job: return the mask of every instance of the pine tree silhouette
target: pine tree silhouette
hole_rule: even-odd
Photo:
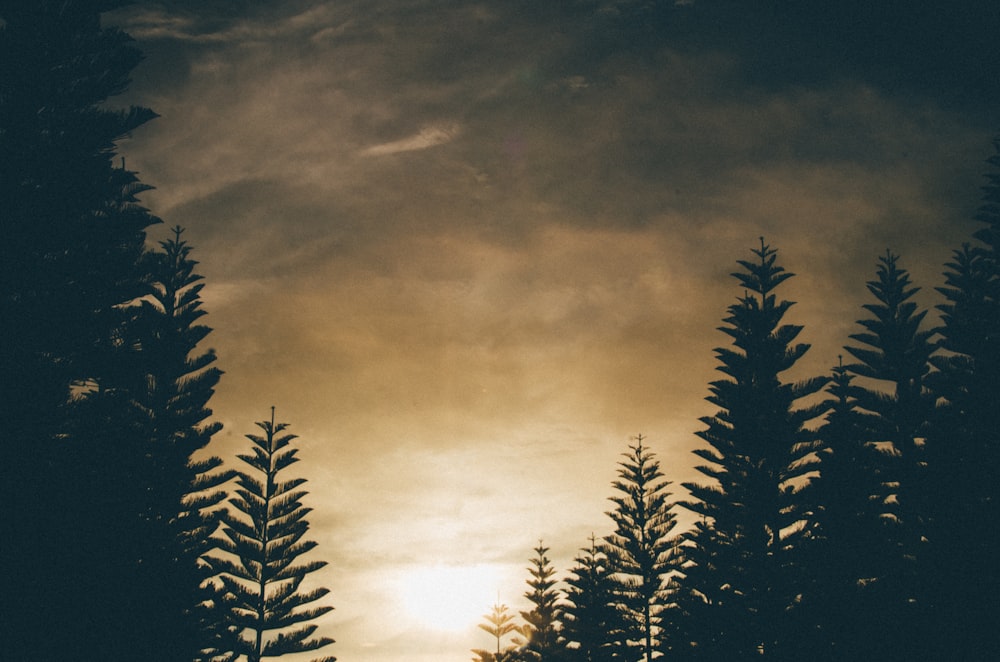
[[[514,662],[517,658],[517,649],[513,646],[503,646],[503,640],[507,635],[518,632],[519,627],[514,616],[506,605],[500,603],[499,599],[484,617],[486,622],[478,624],[479,628],[491,635],[496,641],[496,653],[480,649],[471,650],[477,657],[479,662]]]
[[[222,469],[222,458],[212,456],[196,460],[193,454],[204,449],[222,426],[219,422],[204,423],[213,413],[207,406],[223,373],[215,365],[215,351],[198,349],[212,330],[200,322],[207,313],[201,307],[202,277],[194,272],[198,263],[191,258],[192,247],[182,239],[183,229],[176,225],[171,239],[160,242],[161,250],[146,255],[152,279],[149,296],[144,298],[136,322],[136,332],[142,348],[140,382],[131,389],[155,462],[149,478],[148,494],[158,500],[147,506],[150,518],[161,518],[170,525],[160,532],[170,537],[160,544],[167,565],[175,570],[170,574],[162,573],[147,590],[162,608],[171,605],[176,647],[170,655],[174,658],[212,658],[214,627],[207,602],[213,599],[209,567],[202,559],[215,545],[213,537],[221,521],[217,507],[227,497],[222,487],[234,474]],[[166,625],[172,615],[164,614],[158,619]]]
[[[733,340],[733,348],[715,349],[724,378],[711,383],[708,401],[721,408],[716,415],[701,419],[707,428],[697,434],[710,446],[693,451],[706,463],[695,468],[712,481],[710,484],[684,483],[694,499],[683,504],[701,518],[684,542],[684,575],[678,595],[678,638],[690,647],[685,654],[697,660],[746,659],[753,657],[780,658],[798,637],[791,619],[805,581],[797,547],[809,511],[799,494],[806,475],[814,468],[810,456],[817,444],[816,433],[806,425],[826,411],[826,403],[797,407],[797,402],[821,390],[828,379],[817,377],[794,383],[784,382],[781,376],[809,350],[808,344],[795,342],[803,327],[781,322],[793,302],[777,300],[775,290],[793,276],[776,263],[776,251],[761,241],[760,248],[753,251],[756,260],[739,260],[742,270],[733,274],[746,291],[731,307],[721,330]]]
[[[547,554],[549,550],[540,540],[538,546],[534,548],[535,555],[531,560],[529,571],[531,577],[526,581],[530,589],[523,595],[532,605],[531,610],[519,612],[526,625],[520,630],[525,640],[519,655],[526,661],[557,662],[561,659],[563,646],[560,638],[559,627],[559,601],[562,594],[556,588],[555,571]]]
[[[868,659],[887,659],[892,653],[884,633],[880,634],[886,611],[882,582],[894,560],[889,528],[893,509],[886,486],[893,458],[890,452],[879,448],[868,431],[878,427],[874,415],[859,408],[860,387],[854,384],[855,377],[842,363],[835,367],[827,392],[833,397],[826,421],[819,431],[822,443],[818,476],[813,481],[807,494],[815,506],[814,525],[807,546],[808,562],[813,581],[803,602],[804,620],[801,630],[806,641],[812,638],[811,658],[819,660]]]
[[[212,556],[209,560],[229,593],[230,622],[240,633],[237,653],[246,655],[250,662],[258,662],[265,658],[320,649],[335,642],[325,635],[310,639],[319,626],[312,622],[333,609],[327,605],[311,606],[330,592],[325,588],[301,591],[303,579],[326,565],[326,561],[312,561],[296,564],[298,558],[315,548],[318,543],[302,540],[309,527],[305,517],[312,509],[302,506],[301,499],[308,493],[300,488],[306,481],[302,477],[283,481],[278,477],[287,467],[298,461],[296,448],[290,446],[296,435],[284,433],[289,424],[275,423],[273,407],[271,419],[257,423],[264,435],[245,435],[252,443],[251,452],[236,456],[252,469],[252,473],[240,472],[237,479],[238,487],[228,501],[239,514],[228,512],[223,515],[223,539],[218,547],[232,557]],[[335,657],[325,657],[317,662],[334,662]]]
[[[926,385],[932,357],[937,348],[936,329],[924,328],[925,313],[912,298],[920,289],[913,286],[906,270],[899,267],[899,257],[887,250],[879,259],[875,279],[866,284],[877,302],[863,305],[870,316],[858,321],[864,330],[849,336],[856,344],[845,348],[857,361],[844,367],[851,373],[866,380],[868,385],[856,389],[857,406],[871,414],[867,440],[887,446],[890,452],[885,463],[884,496],[891,507],[886,509],[892,526],[885,528],[886,538],[893,548],[873,591],[877,592],[881,619],[894,624],[890,632],[879,639],[885,643],[881,659],[905,659],[924,650],[922,621],[929,606],[922,583],[918,560],[926,553],[926,461],[923,441],[933,416],[935,398]]]
[[[998,627],[1000,575],[996,561],[999,548],[990,532],[1000,529],[1000,406],[1000,277],[1000,138],[994,140],[995,153],[988,159],[987,183],[976,219],[984,224],[973,233],[974,242],[957,249],[945,269],[945,287],[938,288],[947,301],[938,307],[942,314],[942,347],[948,352],[932,358],[937,371],[929,376],[933,392],[942,399],[925,445],[928,473],[925,483],[928,549],[920,569],[934,608],[922,625],[936,645],[931,654],[971,660],[1000,658],[1000,642],[992,634]]]
[[[639,659],[652,660],[663,645],[661,621],[669,603],[667,596],[670,572],[677,568],[676,540],[671,534],[676,524],[668,489],[670,482],[665,480],[654,454],[643,446],[644,437],[640,434],[619,463],[618,479],[612,483],[617,493],[610,498],[616,507],[607,513],[615,525],[614,532],[604,538],[604,547],[616,585],[617,598],[634,624],[635,630],[629,638],[638,649]]]
[[[143,499],[146,448],[136,436],[136,421],[129,394],[121,390],[135,364],[127,340],[128,305],[145,293],[146,275],[141,266],[146,229],[159,221],[137,203],[143,188],[135,174],[114,163],[115,143],[156,115],[143,107],[116,112],[106,101],[124,90],[141,55],[123,31],[101,27],[100,14],[122,4],[115,0],[76,0],[61,2],[5,2],[0,5],[0,209],[4,240],[0,244],[0,396],[5,412],[5,460],[0,471],[0,497],[6,508],[0,523],[0,539],[11,542],[4,553],[4,593],[18,599],[3,612],[4,656],[11,659],[155,660],[171,632],[157,623],[154,597],[130,590],[141,573],[143,520],[134,506]],[[40,622],[59,623],[36,637]]]
[[[608,559],[592,534],[590,541],[590,546],[581,550],[567,579],[566,599],[568,604],[561,610],[562,617],[563,635],[569,646],[567,653],[573,662],[609,662],[621,658],[620,651],[626,648],[626,638],[629,630],[624,609],[618,602],[616,587]]]

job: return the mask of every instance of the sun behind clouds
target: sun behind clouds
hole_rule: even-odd
[[[500,567],[487,564],[459,565],[434,564],[414,567],[401,575],[397,581],[396,592],[402,610],[415,624],[428,629],[445,632],[458,632],[466,630],[480,622],[497,598],[498,589],[503,579]]]

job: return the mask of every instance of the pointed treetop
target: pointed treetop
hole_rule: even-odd
[[[775,265],[777,251],[765,243],[764,238],[760,236],[760,248],[751,250],[758,257],[758,261],[738,260],[738,264],[744,268],[745,272],[735,272],[730,274],[738,279],[745,288],[765,297],[781,283],[794,275],[785,271],[783,267]]]
[[[898,266],[899,256],[887,248],[885,254],[879,257],[876,275],[876,280],[868,281],[867,286],[868,290],[878,299],[887,305],[897,305],[907,300],[919,291],[920,287],[909,287],[911,283],[908,272]]]

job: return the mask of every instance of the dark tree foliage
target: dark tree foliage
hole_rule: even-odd
[[[901,503],[901,515],[916,506],[915,499],[907,496],[907,491],[919,487],[911,473],[919,464],[920,448],[935,403],[925,384],[930,368],[930,358],[938,345],[932,339],[937,330],[922,328],[927,311],[921,309],[911,299],[920,289],[912,286],[907,271],[898,267],[898,257],[888,251],[879,260],[876,279],[866,284],[877,302],[862,306],[872,317],[857,321],[865,330],[849,337],[861,345],[844,347],[857,361],[845,367],[851,373],[876,383],[857,391],[857,406],[875,415],[871,420],[874,424],[872,441],[889,443],[901,460],[896,480],[899,484],[897,498]]]
[[[113,164],[116,141],[155,116],[149,109],[108,110],[104,102],[127,87],[130,72],[142,58],[122,31],[101,28],[100,13],[124,4],[115,0],[39,0],[35,2],[0,1],[0,231],[5,239],[0,246],[0,398],[5,405],[5,460],[0,478],[5,509],[0,537],[4,542],[4,593],[18,599],[5,601],[2,623],[5,656],[14,659],[156,660],[164,633],[153,619],[146,618],[154,596],[127,590],[146,569],[140,569],[145,521],[134,507],[143,501],[147,456],[131,395],[122,389],[136,365],[125,306],[144,294],[149,278],[141,266],[146,228],[158,221],[136,202],[143,188],[134,173]],[[43,637],[33,636],[39,623],[52,623]]]
[[[0,3],[0,128],[0,199],[2,203],[3,258],[0,262],[4,287],[0,312],[4,337],[17,340],[3,344],[3,397],[24,432],[34,437],[42,420],[53,421],[49,434],[60,431],[52,414],[65,404],[72,384],[94,378],[94,347],[108,338],[107,317],[114,307],[140,296],[143,284],[137,276],[136,264],[143,251],[144,230],[157,220],[136,204],[135,195],[142,190],[134,173],[112,165],[116,141],[155,116],[146,108],[112,111],[102,105],[127,87],[130,72],[142,58],[124,32],[101,28],[99,14],[127,3],[115,0],[37,1]]]
[[[615,531],[604,538],[604,547],[616,585],[617,599],[636,627],[629,639],[636,649],[636,659],[653,660],[660,649],[668,647],[662,636],[662,621],[668,606],[669,575],[676,568],[675,539],[671,534],[677,523],[667,489],[671,483],[664,479],[655,455],[642,445],[643,437],[639,435],[635,444],[629,446],[630,452],[622,454],[626,461],[619,462],[618,480],[611,483],[618,493],[610,498],[616,507],[607,514],[615,523]]]
[[[926,443],[928,525],[925,529],[929,550],[921,564],[921,575],[928,581],[929,599],[935,608],[923,626],[939,647],[931,652],[956,659],[980,660],[1000,658],[1000,643],[994,633],[1000,628],[1000,575],[996,562],[998,551],[995,532],[1000,530],[1000,335],[1000,139],[996,139],[983,199],[976,219],[984,224],[972,236],[979,242],[956,250],[945,272],[945,287],[938,288],[947,301],[939,307],[942,314],[942,346],[947,352],[931,359],[938,371],[932,374],[932,388],[942,400]]]
[[[194,459],[222,425],[204,422],[212,415],[207,406],[220,376],[213,351],[199,352],[198,346],[212,330],[197,322],[205,314],[200,305],[201,277],[193,272],[197,263],[190,258],[190,248],[181,238],[181,229],[176,227],[173,239],[161,243],[161,251],[147,253],[145,262],[151,281],[148,295],[137,305],[123,308],[119,336],[123,340],[107,351],[117,368],[94,380],[96,387],[79,398],[75,406],[85,420],[102,420],[95,432],[101,436],[92,457],[102,457],[109,467],[126,467],[125,479],[102,488],[108,493],[105,514],[115,514],[116,544],[102,551],[107,560],[91,559],[99,570],[113,558],[118,586],[103,589],[104,649],[123,656],[154,660],[194,659],[212,642],[208,629],[209,568],[202,558],[213,545],[211,536],[219,524],[214,509],[226,497],[220,486],[230,478],[218,458]],[[102,489],[99,481],[94,481],[95,494]],[[86,427],[77,438],[86,438]]]
[[[521,631],[525,641],[520,651],[520,657],[527,662],[556,662],[564,659],[562,655],[564,647],[561,640],[558,622],[560,593],[556,588],[555,571],[550,560],[546,555],[549,549],[540,543],[534,550],[535,555],[531,560],[532,565],[528,569],[531,576],[527,583],[531,590],[524,594],[533,607],[529,610],[519,612],[525,624]]]
[[[883,635],[882,640],[896,639],[889,647],[894,655],[919,654],[922,637],[921,614],[930,607],[921,588],[917,562],[926,550],[926,488],[924,440],[934,408],[934,397],[927,387],[931,355],[936,351],[935,330],[922,328],[926,313],[911,299],[920,289],[912,286],[908,273],[898,265],[898,257],[888,251],[879,260],[876,277],[866,285],[877,302],[863,305],[871,316],[858,322],[865,330],[849,337],[861,346],[849,346],[845,348],[857,361],[845,367],[849,372],[866,380],[869,385],[855,390],[857,406],[871,414],[865,440],[886,446],[891,452],[885,471],[885,491],[891,502],[892,526],[885,531],[892,555],[871,590],[878,595],[883,620],[894,624],[891,635]]]
[[[806,566],[811,569],[812,582],[802,608],[802,635],[814,638],[812,660],[868,659],[887,659],[893,653],[883,632],[886,611],[880,579],[886,576],[894,559],[887,528],[892,520],[893,509],[886,486],[891,455],[873,442],[869,433],[875,426],[874,415],[858,408],[858,398],[864,394],[853,382],[855,378],[842,364],[835,367],[827,392],[832,397],[826,421],[819,430],[823,445],[819,455],[819,476],[811,482],[809,495],[816,508],[812,530],[803,545],[808,556]]]
[[[301,591],[301,584],[307,576],[325,566],[326,561],[313,561],[297,564],[298,558],[315,548],[318,543],[302,540],[309,527],[305,517],[313,509],[302,506],[301,500],[308,492],[299,488],[306,482],[304,478],[281,480],[278,475],[297,460],[297,449],[290,446],[296,435],[284,433],[289,424],[275,423],[273,407],[271,420],[257,423],[265,435],[246,435],[252,443],[251,453],[237,455],[254,473],[238,472],[236,492],[228,501],[239,514],[223,512],[223,537],[218,547],[229,555],[210,557],[209,561],[221,579],[228,597],[230,623],[239,631],[237,654],[246,655],[249,662],[260,662],[263,658],[316,650],[335,642],[326,636],[311,638],[319,627],[313,621],[332,610],[331,605],[311,606],[330,592],[325,587]],[[334,662],[335,657],[324,657],[319,662]]]
[[[696,468],[713,482],[707,485],[684,483],[695,499],[683,505],[701,517],[685,540],[682,588],[678,593],[678,640],[688,645],[681,657],[706,660],[792,657],[800,639],[791,619],[805,585],[797,547],[809,509],[798,494],[807,474],[814,468],[810,458],[816,447],[816,433],[805,426],[826,411],[825,403],[795,407],[800,400],[818,392],[828,380],[814,377],[798,383],[785,383],[780,375],[792,367],[810,347],[806,344],[793,344],[803,327],[780,323],[793,302],[776,300],[775,289],[792,275],[776,264],[776,252],[762,241],[755,260],[739,261],[742,270],[733,274],[746,291],[730,309],[721,331],[732,338],[734,347],[715,349],[726,378],[711,383],[708,401],[721,408],[717,415],[701,419],[707,428],[697,434],[710,446],[693,452],[707,463]]]
[[[174,576],[162,572],[151,578],[147,590],[158,597],[156,603],[167,612],[160,619],[174,621],[175,658],[194,658],[214,650],[215,620],[211,615],[212,597],[209,566],[201,559],[215,546],[212,537],[219,525],[218,505],[227,497],[221,487],[233,474],[220,469],[223,460],[215,456],[197,460],[192,456],[206,447],[222,424],[204,422],[213,414],[207,405],[222,374],[215,365],[215,351],[197,349],[212,330],[198,321],[207,313],[201,308],[202,277],[194,272],[197,262],[190,257],[191,248],[182,238],[183,229],[177,226],[170,240],[160,242],[161,250],[147,255],[153,279],[150,295],[143,300],[136,322],[143,349],[141,379],[131,390],[144,427],[143,437],[148,440],[152,462],[145,506],[150,521],[165,519],[169,526],[155,529],[163,539],[157,549],[164,557]],[[150,544],[156,539],[151,535],[145,540]]]
[[[610,662],[627,659],[623,652],[626,647],[626,638],[629,631],[627,618],[617,600],[617,584],[613,578],[608,559],[592,535],[589,547],[582,549],[566,581],[566,604],[561,611],[562,633],[568,645],[567,651],[568,659],[574,662]]]

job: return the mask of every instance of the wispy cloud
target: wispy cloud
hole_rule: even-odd
[[[436,126],[429,126],[410,136],[397,140],[370,146],[359,151],[362,156],[380,156],[397,153],[422,150],[449,143],[459,135],[460,129],[456,123]]]

